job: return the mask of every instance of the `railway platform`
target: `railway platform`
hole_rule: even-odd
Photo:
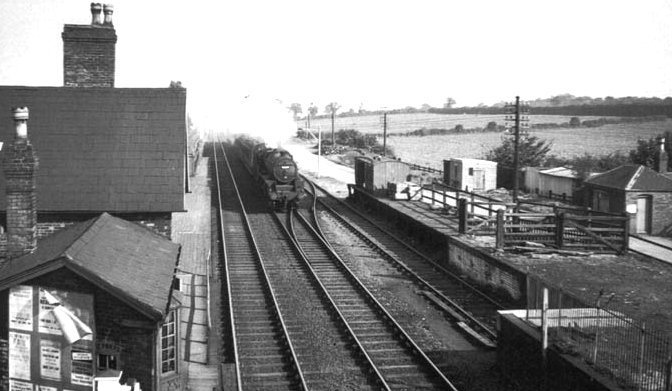
[[[201,158],[194,175],[191,179],[191,192],[185,195],[185,213],[173,213],[171,239],[182,246],[181,255],[177,275],[180,280],[180,290],[182,294],[182,306],[180,314],[180,348],[178,352],[188,371],[187,389],[209,391],[219,388],[219,361],[218,352],[220,345],[218,328],[219,310],[218,283],[212,272],[217,270],[212,267],[210,254],[211,242],[211,217],[210,188],[208,174],[208,158]]]

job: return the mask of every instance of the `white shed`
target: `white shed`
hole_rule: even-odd
[[[449,186],[468,191],[484,191],[496,189],[497,179],[497,163],[487,160],[460,158],[444,159],[444,182]]]

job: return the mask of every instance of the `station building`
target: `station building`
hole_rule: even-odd
[[[172,213],[184,211],[184,194],[188,187],[186,153],[186,90],[182,88],[113,88],[116,36],[112,20],[113,7],[93,2],[91,25],[65,25],[62,35],[64,44],[64,87],[0,86],[0,133],[2,168],[0,172],[0,237],[0,390],[35,391],[93,390],[97,378],[113,378],[116,389],[123,383],[135,384],[135,390],[171,390],[187,388],[179,352],[179,292],[173,290],[181,246],[170,241]],[[30,119],[30,138],[26,129]]]

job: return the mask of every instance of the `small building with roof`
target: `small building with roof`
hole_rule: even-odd
[[[581,182],[575,170],[565,167],[544,168],[536,167],[526,167],[523,169],[524,175],[524,187],[527,192],[538,194],[545,197],[552,198],[558,198],[567,200],[571,200],[575,192],[579,189]]]
[[[96,376],[124,375],[122,379],[134,378],[144,390],[158,390],[168,374],[178,375],[178,323],[172,288],[180,251],[180,246],[141,226],[107,214],[102,214],[96,218],[73,225],[39,242],[35,251],[10,260],[0,267],[0,339],[8,340],[8,373],[10,389],[17,389],[27,385],[74,390],[91,390]],[[57,310],[60,305],[66,317]],[[45,370],[45,360],[51,368]]]
[[[672,178],[641,165],[624,165],[604,173],[595,175],[584,182],[587,206],[599,211],[614,213],[629,213],[631,217],[630,229],[631,233],[651,234],[655,235],[668,236],[672,234]]]

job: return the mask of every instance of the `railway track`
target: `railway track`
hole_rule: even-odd
[[[382,378],[381,383],[390,389],[422,389],[457,390],[452,384],[431,361],[411,338],[348,268],[328,244],[302,215],[295,212],[289,224],[289,230],[335,307],[367,358]]]
[[[390,264],[405,274],[420,287],[425,296],[447,313],[467,334],[488,347],[494,347],[496,343],[496,334],[495,329],[497,310],[503,309],[503,305],[408,245],[398,237],[360,212],[330,194],[306,178],[306,183],[310,185],[309,193],[318,195],[314,200],[313,226],[320,230],[320,220],[317,216],[319,209],[357,236],[360,240],[371,248]],[[323,232],[322,236],[328,242]]]
[[[392,390],[385,382],[342,321],[319,282],[311,272],[308,264],[286,232],[279,216],[268,209],[268,203],[249,179],[246,173],[241,173],[238,178],[250,229],[256,235],[265,239],[258,242],[259,258],[274,292],[277,306],[286,327],[286,339],[292,343],[296,365],[302,375],[302,389],[319,390],[333,390],[336,385],[343,390]],[[277,390],[274,384],[265,384],[260,387],[247,387],[245,388]]]
[[[252,389],[294,390],[307,389],[303,375],[297,363],[296,354],[288,337],[287,327],[279,310],[278,303],[260,256],[255,238],[251,230],[229,165],[224,155],[224,150],[221,146],[215,146],[215,165],[220,208],[220,219],[224,257],[228,303],[230,317],[231,341],[236,367],[237,390]]]

